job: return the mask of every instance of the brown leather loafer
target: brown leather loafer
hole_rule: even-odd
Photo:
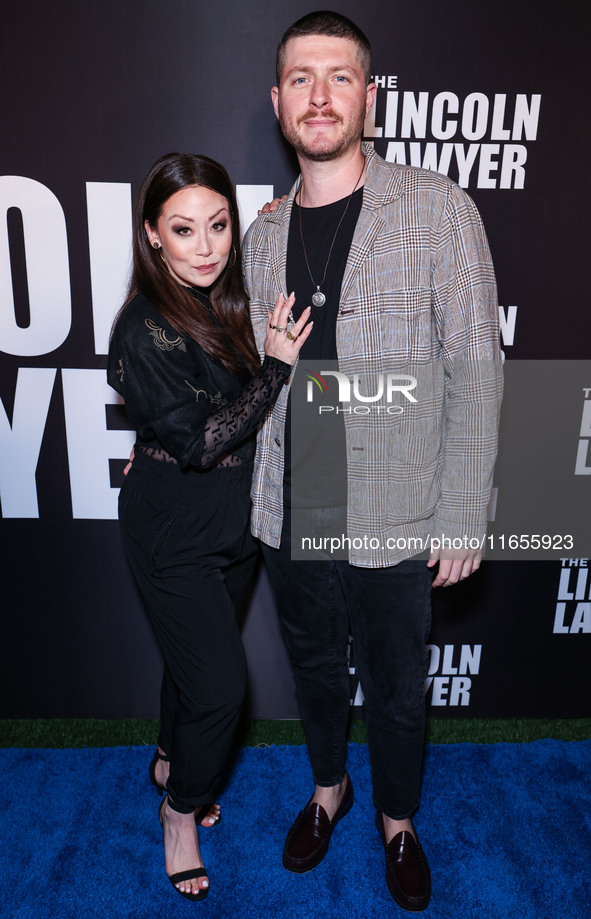
[[[422,911],[428,906],[431,894],[431,880],[429,866],[420,844],[408,830],[396,834],[390,842],[386,844],[382,814],[376,813],[376,824],[384,846],[386,858],[386,881],[391,895],[402,908],[409,911]]]
[[[342,801],[331,822],[323,807],[311,800],[296,818],[287,836],[283,852],[283,867],[296,873],[304,873],[313,869],[321,862],[328,850],[333,830],[336,825],[350,810],[354,801],[354,793],[350,777],[346,775],[346,785]]]

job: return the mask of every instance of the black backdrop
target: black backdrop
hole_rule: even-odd
[[[237,186],[246,225],[269,195],[289,190],[296,165],[278,130],[270,103],[275,44],[287,25],[311,9],[309,2],[231,1],[218,8],[201,0],[111,0],[47,4],[35,0],[4,8],[0,42],[1,105],[0,200],[4,214],[0,237],[0,460],[3,661],[0,717],[151,717],[157,715],[160,660],[123,557],[115,515],[117,487],[131,438],[104,378],[106,340],[128,270],[129,202],[143,174],[158,156],[171,150],[202,152],[224,163]],[[387,158],[443,169],[467,188],[483,214],[497,271],[505,353],[509,361],[584,361],[589,357],[588,152],[591,135],[587,113],[587,12],[580,2],[475,4],[469,0],[396,4],[368,0],[333,4],[360,24],[373,42],[378,99],[365,136]],[[428,699],[433,714],[452,716],[588,716],[587,680],[591,626],[590,580],[585,553],[564,551],[526,560],[517,555],[489,561],[468,583],[435,595]],[[296,717],[293,689],[266,579],[260,575],[244,631],[251,673],[251,712],[257,717]],[[578,524],[590,515],[591,368],[578,363],[579,371],[550,406],[536,390],[530,394],[543,433],[564,455],[576,488]],[[509,461],[525,484],[545,443],[533,436]],[[360,701],[353,673],[352,699]]]

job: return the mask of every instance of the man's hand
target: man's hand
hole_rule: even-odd
[[[276,210],[281,203],[289,196],[284,195],[281,197],[276,197],[270,202],[265,203],[262,208],[257,211],[257,214],[260,215],[263,213],[270,213]]]
[[[432,585],[433,587],[453,585],[466,578],[480,567],[483,552],[479,549],[475,550],[460,549],[456,550],[438,550],[432,550],[427,566],[432,568],[439,562],[439,569]]]

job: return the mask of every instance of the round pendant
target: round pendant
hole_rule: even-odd
[[[323,306],[326,302],[326,298],[324,294],[318,289],[312,296],[312,302],[314,306],[319,307]]]

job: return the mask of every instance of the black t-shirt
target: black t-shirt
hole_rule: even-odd
[[[297,373],[293,381],[288,408],[285,443],[284,502],[288,508],[292,502],[292,469],[306,488],[298,487],[297,504],[301,507],[330,507],[343,506],[347,503],[345,433],[342,415],[332,412],[313,416],[306,425],[305,437],[298,436],[292,444],[291,403],[305,398],[301,389],[306,385],[305,369],[311,361],[310,370],[319,370],[318,361],[337,361],[336,326],[342,281],[351,244],[362,203],[363,187],[351,196],[321,207],[301,208],[294,202],[290,222],[287,259],[287,292],[295,291],[296,299],[293,313],[297,320],[308,304],[312,310],[313,330],[301,349]],[[312,305],[312,296],[318,287],[327,299],[320,308]],[[340,468],[335,468],[335,456],[340,461]],[[330,404],[332,399],[323,398],[324,403]]]

